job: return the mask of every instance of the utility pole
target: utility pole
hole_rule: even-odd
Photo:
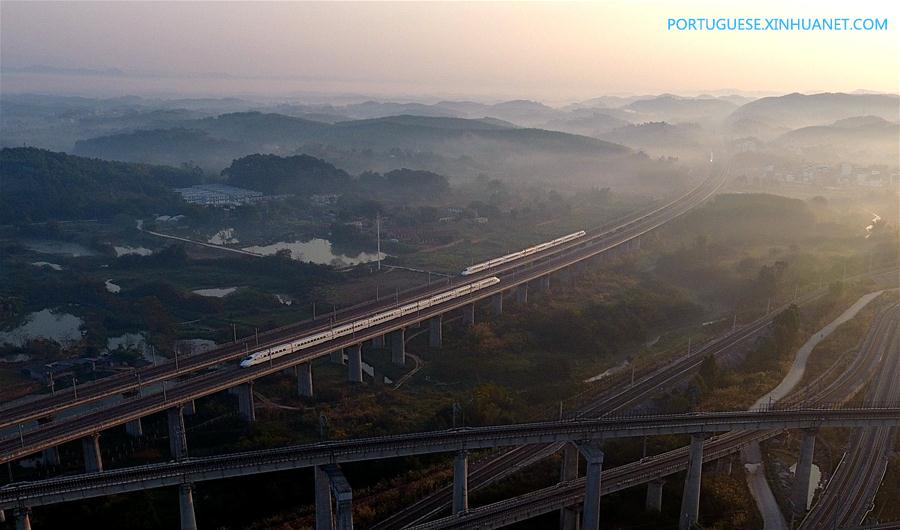
[[[377,270],[381,272],[381,255],[380,234],[381,224],[380,215],[380,211],[376,213],[376,222],[377,244]]]
[[[233,331],[233,342],[236,343],[236,324],[233,323],[232,325]]]

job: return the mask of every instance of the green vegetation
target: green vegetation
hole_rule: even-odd
[[[257,154],[244,157],[232,162],[231,166],[222,171],[229,184],[264,192],[270,194],[281,194],[288,193],[306,196],[319,193],[334,193],[342,191],[349,186],[350,176],[345,172],[336,168],[331,164],[307,155],[301,155],[284,158],[274,155],[263,155]]]
[[[17,224],[38,221],[78,219],[110,219],[119,214],[141,216],[157,211],[175,212],[184,210],[185,204],[169,188],[173,186],[190,185],[199,181],[198,173],[176,168],[95,160],[32,148],[5,148],[0,153],[0,185],[3,189],[0,199],[0,222]]]

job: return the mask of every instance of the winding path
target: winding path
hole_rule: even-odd
[[[812,335],[800,348],[788,373],[774,389],[764,395],[751,406],[749,410],[755,410],[782,399],[792,391],[803,378],[808,359],[814,348],[842,324],[852,319],[869,303],[883,293],[883,289],[864,295],[834,320]],[[747,473],[747,484],[764,521],[764,530],[788,530],[788,525],[777,503],[773,493],[766,479],[764,466],[758,442],[752,442],[740,453]]]

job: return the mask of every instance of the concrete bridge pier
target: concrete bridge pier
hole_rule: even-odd
[[[689,461],[683,494],[679,524],[679,530],[691,530],[698,520],[701,480],[703,457],[703,446],[707,435],[702,433],[691,434],[691,439],[689,451]]]
[[[499,316],[503,313],[503,295],[502,291],[491,296],[491,304],[494,315]]]
[[[99,433],[95,433],[81,439],[82,445],[86,472],[102,472],[103,470],[102,458],[99,443]]]
[[[52,447],[42,451],[42,465],[45,467],[52,467],[60,465],[60,459],[59,452],[57,447]]]
[[[44,449],[41,454],[41,460],[43,467],[52,467],[60,465],[60,461],[59,452],[57,447],[49,447],[51,448]],[[39,425],[45,425],[52,422],[52,417],[46,417],[38,419]]]
[[[190,400],[190,401],[183,403],[183,414],[186,416],[190,416],[196,414],[196,405],[195,400]]]
[[[137,438],[143,436],[142,422],[141,418],[137,418],[137,419],[130,421],[125,424],[125,429],[127,434],[132,437]]]
[[[468,451],[462,450],[455,455],[453,470],[453,483],[452,512],[455,514],[468,511]]]
[[[301,397],[313,398],[313,383],[311,362],[307,362],[295,366],[298,388],[298,395]]]
[[[182,530],[197,530],[196,520],[192,492],[194,486],[190,483],[186,483],[179,486],[180,526]]]
[[[315,490],[315,530],[333,530],[334,526],[330,485],[330,481],[322,466],[314,466],[313,470],[314,474]]]
[[[0,510],[0,523],[5,523],[6,521],[6,517],[5,512],[4,510]]]
[[[580,451],[585,458],[587,463],[586,472],[586,487],[584,501],[582,529],[587,530],[598,530],[599,525],[602,467],[604,455],[599,442],[590,442],[579,447]]]
[[[463,325],[466,327],[472,327],[475,323],[475,304],[473,303],[463,307],[462,309]]]
[[[439,315],[429,319],[429,347],[434,348],[438,348],[442,346],[442,315]]]
[[[646,506],[646,510],[652,512],[661,512],[662,508],[662,501],[663,489],[665,482],[662,478],[649,482],[647,486]]]
[[[16,530],[31,530],[30,515],[30,508],[19,508],[14,511],[16,522]]]
[[[549,275],[545,275],[540,278],[540,286],[543,291],[549,292],[550,290],[550,277]]]
[[[345,347],[348,357],[348,381],[354,383],[363,383],[363,378],[362,366],[361,347],[360,343],[346,348]]]
[[[247,421],[251,422],[255,421],[255,409],[253,391],[253,383],[251,380],[250,382],[239,385],[235,388],[234,386],[238,401],[238,409],[239,415]]]
[[[374,337],[371,342],[373,348],[380,349],[386,348],[385,347],[385,339],[384,335],[380,335],[375,337]]]
[[[335,526],[337,530],[352,530],[353,526],[352,509],[352,490],[341,470],[339,466],[330,464],[322,467],[328,479],[330,486],[330,495],[334,500],[335,508],[336,506]]]
[[[329,357],[329,361],[334,364],[343,364],[343,351],[344,350],[341,349],[330,352]]]
[[[578,465],[578,448],[572,444],[566,444],[563,449],[560,478],[561,482],[571,481],[578,478],[579,474]],[[569,506],[561,509],[560,514],[560,530],[577,530],[578,526],[579,514],[577,508],[573,506]]]
[[[527,303],[528,297],[528,283],[523,283],[518,286],[516,290],[516,303],[520,305]]]
[[[792,513],[794,520],[800,521],[806,513],[808,508],[808,495],[811,471],[814,456],[815,440],[817,432],[815,429],[804,429],[799,458],[795,468],[794,481],[792,492]]]
[[[184,409],[183,405],[179,405],[169,409],[167,412],[170,453],[174,459],[179,461],[187,457],[188,453],[186,437],[186,432],[183,415]]]
[[[391,333],[391,338],[392,364],[400,366],[404,366],[406,357],[405,346],[405,329],[402,328]]]

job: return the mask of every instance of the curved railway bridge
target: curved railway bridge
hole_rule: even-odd
[[[714,433],[798,429],[817,429],[827,427],[866,428],[900,425],[900,404],[871,404],[864,407],[831,407],[771,409],[747,412],[719,412],[673,415],[638,415],[455,429],[349,440],[332,441],[200,458],[183,457],[175,461],[51,479],[27,483],[13,483],[0,489],[0,509],[15,509],[20,519],[26,520],[31,507],[132,491],[177,485],[189,493],[182,498],[183,527],[194,529],[191,484],[201,481],[309,467],[315,468],[317,519],[328,529],[336,519],[339,528],[352,528],[352,490],[339,470],[342,463],[444,452],[455,454],[454,469],[455,504],[460,511],[467,510],[467,453],[472,450],[534,444],[569,443],[576,445],[588,463],[583,490],[571,494],[584,496],[584,528],[598,528],[603,454],[599,443],[608,439],[674,434],[691,435],[690,458],[685,496],[688,514],[696,517],[704,441]]]

